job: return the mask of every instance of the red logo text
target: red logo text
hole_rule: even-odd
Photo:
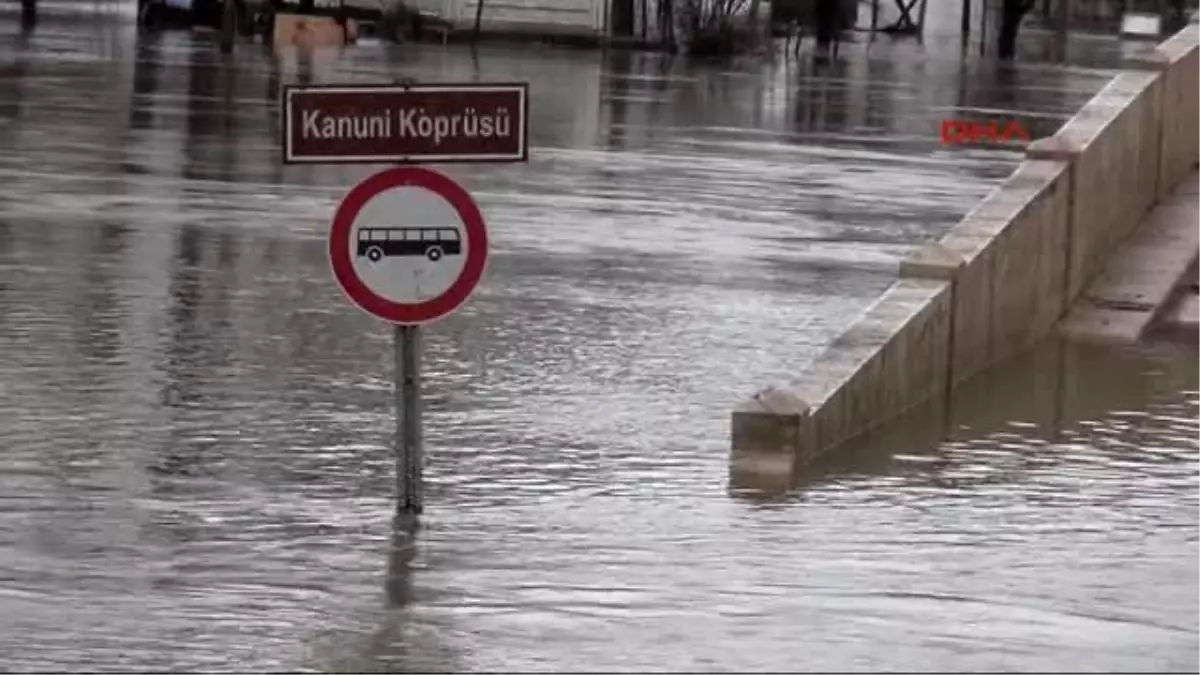
[[[1010,143],[1014,141],[1030,142],[1032,138],[1028,131],[1020,122],[1015,120],[1005,123],[995,121],[981,122],[962,120],[943,120],[941,124],[941,143],[949,145],[987,143]]]

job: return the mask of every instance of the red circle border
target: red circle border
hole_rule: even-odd
[[[334,216],[328,240],[328,255],[335,279],[348,299],[364,311],[382,320],[401,325],[417,325],[438,320],[454,312],[466,302],[482,278],[488,258],[488,237],[485,222],[479,208],[465,188],[444,174],[422,167],[401,166],[384,170],[360,182],[343,199]],[[396,303],[377,294],[365,285],[354,270],[349,234],[360,211],[370,199],[389,189],[406,186],[423,188],[440,196],[450,203],[463,223],[468,244],[467,258],[457,279],[440,296],[415,304]]]

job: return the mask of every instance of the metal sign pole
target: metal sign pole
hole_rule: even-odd
[[[971,30],[971,0],[963,0],[961,14],[961,33],[960,37],[961,41],[964,46],[969,43]]]
[[[226,54],[232,53],[236,34],[239,27],[237,24],[239,18],[236,6],[235,0],[224,0],[222,7],[222,15],[220,39],[220,49],[221,53]]]
[[[396,419],[396,448],[397,518],[415,527],[417,518],[423,511],[423,487],[422,480],[423,458],[421,419],[420,328],[414,325],[395,325],[394,332],[394,400]]]

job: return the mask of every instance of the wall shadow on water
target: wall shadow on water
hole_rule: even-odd
[[[801,80],[794,104],[792,130],[803,134],[825,134],[846,132],[848,115],[847,96],[851,88],[865,86],[852,80],[848,75],[847,63],[840,61],[818,66],[808,61],[800,72]]]
[[[671,123],[670,116],[670,109],[674,99],[671,90],[671,75],[673,67],[673,59],[666,56],[659,56],[653,59],[648,59],[644,57],[642,63],[644,67],[643,72],[650,69],[653,80],[651,86],[654,101],[650,104],[649,118],[650,128],[669,127]]]
[[[239,70],[231,57],[216,55],[209,50],[196,47],[192,50],[188,68],[187,124],[184,149],[183,176],[188,179],[206,179],[233,182],[238,148],[238,105],[234,102]]]
[[[160,36],[155,33],[145,32],[138,35],[133,66],[133,82],[128,123],[129,128],[137,130],[148,130],[154,128],[155,118],[152,102],[149,98],[158,91],[162,72]]]
[[[940,484],[939,471],[950,462],[943,451],[950,445],[966,443],[998,446],[1010,452],[1016,447],[1023,463],[1045,462],[1054,445],[1087,443],[1094,433],[1113,434],[1113,430],[1094,431],[1098,421],[1116,415],[1135,413],[1157,404],[1186,404],[1198,389],[1200,358],[1194,345],[1161,344],[1125,348],[1071,343],[1053,336],[1017,358],[996,367],[957,388],[950,400],[925,403],[902,417],[828,452],[789,477],[742,479],[730,485],[732,496],[758,502],[789,501],[800,497],[804,488],[866,476],[911,476],[919,483]],[[1138,428],[1116,430],[1128,446],[1143,448]]]
[[[11,311],[16,303],[9,301],[9,294],[15,296],[23,279],[24,274],[15,274],[10,272],[0,277],[0,327],[3,327],[6,319],[6,314]],[[0,256],[7,256],[11,255],[15,247],[16,238],[13,223],[0,218]]]
[[[606,147],[612,150],[620,150],[628,147],[629,102],[628,98],[631,93],[629,74],[632,66],[632,54],[620,50],[607,55],[605,65],[606,74],[601,85],[601,107],[607,103],[609,118],[606,128]]]
[[[23,114],[25,91],[25,85],[29,80],[29,60],[24,53],[28,47],[28,41],[22,34],[16,41],[18,54],[11,64],[0,66],[0,121],[0,140],[10,131],[17,132]]]
[[[193,438],[187,422],[190,417],[229,403],[209,385],[232,363],[229,337],[234,331],[232,280],[235,274],[239,244],[232,232],[224,231],[214,236],[200,226],[186,223],[178,234],[169,290],[171,303],[167,310],[167,340],[164,348],[165,362],[162,367],[168,383],[161,393],[161,401],[171,420],[169,442],[151,468],[157,473],[171,475],[194,475],[207,472],[206,465],[220,458],[210,456],[209,450],[220,445],[218,440]]]
[[[115,358],[120,350],[120,318],[124,311],[116,295],[115,269],[109,262],[120,258],[129,244],[131,232],[129,228],[111,222],[102,223],[89,234],[86,244],[89,254],[81,257],[82,287],[73,296],[78,304],[72,314],[77,320],[73,327],[79,353],[92,361],[106,361]]]

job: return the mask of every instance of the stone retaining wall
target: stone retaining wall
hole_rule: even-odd
[[[1050,332],[1074,299],[1101,270],[1109,254],[1135,228],[1157,200],[1190,174],[1198,159],[1199,31],[1194,23],[1147,54],[1134,60],[1052,137],[1030,144],[1025,162],[944,237],[902,264],[900,279],[788,387],[767,389],[735,409],[732,418],[732,474],[759,474],[789,471],[919,404],[949,396],[953,386],[1018,353]]]

